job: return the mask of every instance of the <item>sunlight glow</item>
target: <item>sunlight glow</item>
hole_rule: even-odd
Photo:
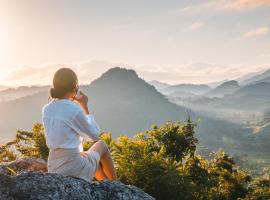
[[[2,60],[5,60],[6,53],[8,49],[8,43],[7,45],[8,38],[8,34],[7,17],[3,11],[4,10],[0,8],[0,63],[4,61]],[[0,79],[2,76],[2,71],[0,68]]]

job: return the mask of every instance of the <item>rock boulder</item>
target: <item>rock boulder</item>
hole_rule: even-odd
[[[7,165],[0,166],[0,199],[13,200],[21,199],[34,200],[40,200],[55,199],[64,200],[68,199],[75,200],[103,200],[107,199],[112,200],[151,200],[155,199],[135,186],[126,185],[118,181],[109,181],[107,180],[99,182],[94,181],[90,183],[84,180],[78,178],[51,173],[41,172],[46,169],[42,167],[42,162],[33,160],[29,163],[34,163],[34,165],[26,165],[22,164],[24,160],[20,160],[20,162],[16,161]],[[29,166],[33,170],[33,166],[37,166],[38,171],[28,171],[26,166]],[[18,162],[22,166],[24,170],[14,163]],[[13,171],[10,175],[10,170]],[[14,169],[11,168],[12,165]],[[19,172],[18,174],[13,174]]]

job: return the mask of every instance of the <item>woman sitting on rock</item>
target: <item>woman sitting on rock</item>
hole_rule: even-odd
[[[50,95],[52,100],[42,107],[42,119],[45,131],[46,143],[50,150],[48,160],[48,172],[57,173],[78,177],[90,182],[91,182],[94,177],[98,180],[108,179],[111,180],[116,180],[116,173],[110,152],[105,142],[99,139],[100,129],[88,107],[88,97],[80,90],[78,94],[78,80],[74,71],[69,68],[62,68],[57,70],[53,78],[53,88],[50,89]],[[88,151],[83,152],[82,141],[83,140],[95,142]]]

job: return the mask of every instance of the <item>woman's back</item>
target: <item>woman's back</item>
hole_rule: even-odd
[[[98,180],[102,180],[108,178],[112,180],[116,180],[116,174],[112,159],[108,148],[105,142],[99,140],[100,129],[93,116],[90,112],[87,104],[88,102],[88,97],[81,91],[79,89],[77,77],[74,71],[69,68],[60,68],[55,74],[53,80],[53,86],[50,90],[50,95],[53,100],[42,107],[42,118],[47,145],[50,150],[47,164],[48,166],[48,171],[52,173],[60,173],[81,178],[91,182],[91,181],[95,175]],[[89,141],[95,142],[88,151],[83,152],[82,143],[82,139]]]
[[[54,100],[47,104],[42,108],[42,118],[45,128],[46,142],[49,148],[53,149],[58,148],[74,148],[78,147],[81,141],[81,137],[75,131],[73,127],[73,119],[80,110],[79,106],[69,100],[65,99],[60,99],[58,100]]]
[[[72,148],[76,148],[81,147],[81,142],[83,138],[87,140],[91,140],[91,138],[96,138],[99,131],[99,127],[96,123],[92,115],[85,115],[79,105],[67,99],[59,99],[51,101],[42,108],[42,118],[45,129],[46,141],[47,144],[50,149],[63,148],[69,149]]]

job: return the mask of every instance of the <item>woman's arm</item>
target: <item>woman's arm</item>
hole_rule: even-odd
[[[94,115],[89,114],[85,115],[81,109],[74,117],[72,123],[72,125],[76,132],[81,135],[84,139],[92,141],[97,141],[99,138],[100,128],[98,124],[96,122],[93,116]]]
[[[90,139],[95,141],[99,139],[98,137],[100,132],[100,129],[94,118],[92,114],[90,114],[88,107],[88,98],[81,90],[80,93],[80,97],[74,96],[74,98],[81,108],[74,118],[73,122],[76,130],[78,133],[84,137],[84,139],[89,140],[90,137]]]

